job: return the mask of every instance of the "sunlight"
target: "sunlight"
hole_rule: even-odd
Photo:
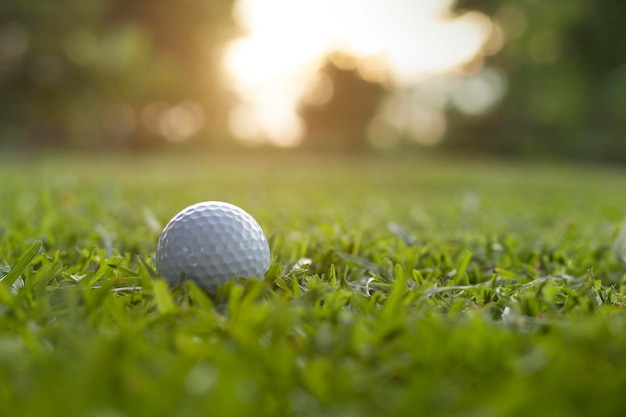
[[[355,57],[354,65],[364,79],[386,83],[390,88],[410,88],[436,75],[452,72],[480,56],[493,31],[493,24],[487,16],[474,12],[455,15],[451,10],[453,0],[318,0],[239,0],[233,13],[237,22],[248,34],[232,42],[227,48],[224,61],[226,70],[243,104],[234,110],[230,122],[234,134],[244,140],[290,146],[297,144],[304,131],[295,111],[298,102],[310,88],[318,70],[330,53],[339,52]],[[332,85],[320,94],[324,100],[329,91],[332,96]]]

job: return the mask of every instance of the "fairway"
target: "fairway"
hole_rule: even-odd
[[[247,155],[35,156],[0,156],[0,375],[0,415],[113,417],[134,416],[551,416],[618,416],[626,410],[626,212],[626,172],[620,168],[526,164],[504,161],[379,156],[307,156],[289,152]],[[171,217],[185,207],[206,200],[227,201],[243,208],[259,222],[269,239],[272,261],[265,279],[227,283],[211,296],[190,283],[171,290],[159,277],[152,262],[160,232]]]

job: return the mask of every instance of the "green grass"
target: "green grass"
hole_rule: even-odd
[[[0,367],[0,415],[33,416],[384,416],[618,416],[626,409],[626,231],[621,231],[626,209],[626,177],[621,169],[558,167],[477,161],[367,158],[261,157],[77,157],[6,157],[0,160]],[[190,284],[172,291],[158,278],[151,262],[161,228],[180,208],[204,200],[226,200],[247,209],[261,224],[269,237],[274,260],[265,279],[226,284],[212,297]]]

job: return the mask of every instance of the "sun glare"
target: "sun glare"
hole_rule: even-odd
[[[450,73],[476,60],[492,35],[494,23],[486,16],[475,11],[457,15],[452,12],[453,0],[239,0],[234,11],[236,21],[246,32],[245,36],[234,41],[228,46],[225,56],[225,68],[242,102],[231,114],[230,123],[233,133],[244,140],[261,143],[268,142],[281,146],[293,146],[298,144],[304,131],[295,109],[305,93],[309,91],[320,67],[329,54],[339,52],[354,57],[356,68],[365,79],[384,82],[393,89],[410,89],[434,77]],[[423,142],[432,143],[436,133],[445,130],[439,127]],[[441,126],[440,117],[430,115],[427,120],[436,120],[435,126]],[[422,105],[416,114],[424,116],[425,112]],[[332,85],[320,94],[332,92]],[[407,126],[408,130],[415,131],[414,126]]]

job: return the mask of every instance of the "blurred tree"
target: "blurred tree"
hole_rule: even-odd
[[[304,146],[316,149],[349,150],[353,151],[367,148],[366,134],[369,123],[375,115],[381,100],[386,96],[386,90],[381,84],[366,81],[359,75],[356,69],[342,69],[331,60],[321,69],[319,81],[309,95],[305,96],[301,104],[299,112],[306,127]],[[350,57],[342,57],[342,61],[349,61]]]
[[[159,55],[176,74],[176,80],[167,95],[173,100],[183,98],[194,98],[203,102],[213,113],[209,115],[211,124],[224,122],[228,106],[224,105],[225,96],[220,72],[222,46],[240,31],[234,24],[231,13],[235,0],[208,1],[204,0],[180,0],[175,4],[167,0],[137,0],[130,2],[119,0],[112,5],[109,14],[111,23],[116,24],[135,21],[149,35],[153,46]]]
[[[0,5],[0,146],[29,144],[34,147],[43,144],[83,146],[132,146],[154,136],[165,137],[158,126],[146,126],[145,107],[151,103],[158,103],[163,112],[172,107],[170,124],[174,133],[190,133],[190,118],[195,117],[195,129],[201,124],[212,130],[227,129],[223,123],[226,106],[222,102],[226,96],[217,72],[217,54],[222,43],[237,32],[231,17],[232,0],[210,2],[197,0],[186,0],[174,3],[161,0],[127,2],[120,0],[60,0],[55,2],[7,0]],[[182,102],[194,104],[179,108],[174,106]]]
[[[600,3],[592,0],[555,0],[550,2],[509,0],[463,0],[458,3],[459,8],[478,9],[492,16],[502,28],[506,39],[505,48],[498,54],[488,59],[486,64],[504,69],[509,79],[509,90],[501,105],[489,114],[479,118],[468,118],[458,114],[452,116],[451,128],[444,146],[453,149],[479,149],[530,155],[553,154],[601,159],[626,160],[626,18],[626,2],[619,0],[608,0]]]

